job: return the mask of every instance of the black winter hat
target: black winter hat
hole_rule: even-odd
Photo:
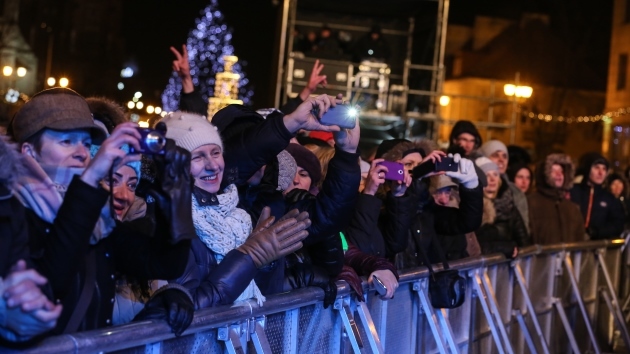
[[[604,164],[607,170],[610,166],[608,160],[599,153],[595,152],[589,152],[581,156],[579,160],[579,167],[575,175],[582,175],[588,177],[591,167],[598,164]]]
[[[314,153],[302,146],[294,143],[290,143],[285,150],[295,159],[297,166],[301,167],[306,170],[311,178],[311,185],[314,186],[321,180],[322,176],[321,166],[320,162]]]
[[[410,141],[406,139],[402,139],[396,138],[395,139],[383,140],[380,145],[379,145],[375,154],[376,159],[380,158],[394,147],[400,143],[405,142],[410,142]]]
[[[241,105],[232,104],[220,110],[212,117],[211,122],[214,126],[216,126],[223,140],[227,141],[236,136],[238,136],[250,128],[255,126],[265,120],[260,114],[253,110]]]
[[[454,140],[455,140],[463,133],[467,133],[473,135],[475,139],[475,149],[479,148],[482,144],[482,139],[475,125],[471,121],[463,120],[458,120],[452,128],[449,140],[450,145],[452,145]]]

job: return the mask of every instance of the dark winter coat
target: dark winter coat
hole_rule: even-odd
[[[215,255],[198,237],[192,240],[187,263],[185,270],[180,277],[170,282],[174,282],[182,285],[187,288],[193,298],[196,310],[219,305],[225,305],[233,303],[247,287],[258,271],[251,257],[235,249],[227,253],[220,263],[217,263]]]
[[[550,154],[537,168],[535,173],[536,191],[529,194],[528,199],[531,235],[534,243],[544,245],[565,242],[577,242],[584,241],[586,237],[583,218],[578,206],[566,198],[566,193],[572,188],[575,168],[569,156],[562,154]],[[564,185],[560,188],[554,188],[551,178],[551,169],[554,164],[562,165],[564,173]]]
[[[204,116],[208,116],[208,102],[202,98],[201,94],[196,88],[193,92],[189,93],[184,93],[182,90],[179,105],[179,110],[198,114]],[[303,102],[299,96],[288,100],[286,104],[279,109],[285,114],[290,114]]]
[[[570,193],[572,201],[579,205],[580,210],[584,219],[587,218],[589,200],[591,191],[593,192],[593,199],[589,224],[586,228],[587,232],[591,239],[612,239],[620,237],[624,227],[625,219],[624,209],[620,201],[600,185],[594,185],[589,182],[587,174],[581,183],[573,187]]]
[[[19,260],[23,260],[30,263],[30,257],[28,247],[28,231],[25,216],[25,209],[8,188],[0,184],[0,279],[7,276],[11,267]]]
[[[415,181],[412,186],[412,193],[416,194],[420,202],[424,204],[414,217],[412,223],[405,251],[396,255],[396,265],[399,269],[412,267],[424,264],[419,250],[420,246],[426,251],[432,263],[440,262],[450,254],[451,259],[463,258],[466,254],[466,243],[465,234],[477,230],[480,226],[483,213],[483,190],[480,183],[475,189],[467,189],[460,185],[459,191],[460,197],[460,203],[459,208],[448,207],[435,204],[428,192],[428,187],[424,181]],[[443,243],[452,245],[449,249],[442,249],[442,243],[439,238],[455,238]]]
[[[392,258],[397,253],[404,251],[407,243],[408,231],[411,225],[411,221],[414,215],[414,198],[410,194],[395,198],[391,193],[387,193],[384,201],[374,195],[358,194],[353,216],[344,232],[349,241],[364,253],[387,258]]]
[[[141,279],[166,279],[178,277],[185,268],[190,241],[182,241],[175,245],[169,243],[169,225],[156,224],[156,233],[152,236],[146,233],[145,223],[118,223],[109,236],[94,245],[90,245],[90,236],[109,194],[101,188],[94,188],[84,183],[79,177],[75,176],[68,188],[61,206],[53,223],[47,223],[29,209],[26,214],[29,230],[29,243],[32,259],[38,271],[47,278],[52,287],[55,298],[60,300],[64,307],[54,332],[60,333],[64,330],[78,302],[85,282],[87,263],[93,260],[96,266],[95,289],[88,309],[79,327],[79,331],[101,328],[111,325],[115,288],[116,274],[121,273]]]

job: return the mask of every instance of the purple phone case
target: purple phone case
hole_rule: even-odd
[[[387,180],[402,181],[404,180],[404,165],[400,163],[388,161],[384,161],[379,163],[379,165],[387,166],[388,170],[388,171],[385,175],[385,179]]]

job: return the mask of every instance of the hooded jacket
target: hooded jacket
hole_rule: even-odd
[[[578,205],[585,221],[583,225],[591,239],[611,239],[618,238],[623,230],[625,217],[624,210],[621,202],[617,199],[601,185],[596,185],[590,182],[589,175],[591,167],[596,164],[605,164],[608,168],[608,163],[601,155],[595,154],[589,154],[587,158],[582,158],[583,162],[580,167],[580,171],[583,175],[582,182],[572,187],[570,194],[572,201]],[[588,218],[588,224],[585,223]]]
[[[551,154],[542,162],[538,166],[535,173],[536,191],[528,195],[531,234],[534,242],[541,245],[565,242],[577,242],[585,240],[584,221],[577,205],[566,198],[566,193],[572,188],[575,169],[570,157],[563,154]],[[560,188],[554,187],[551,172],[553,164],[562,166],[564,173],[564,185]]]

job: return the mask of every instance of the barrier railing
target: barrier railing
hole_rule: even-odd
[[[501,254],[463,259],[451,263],[451,268],[459,270],[468,280],[466,299],[461,307],[449,310],[431,308],[428,292],[428,272],[425,266],[401,272],[400,285],[391,301],[381,301],[365,284],[366,302],[358,301],[345,282],[338,282],[338,297],[334,305],[325,310],[322,305],[323,291],[317,288],[307,288],[269,297],[262,308],[253,301],[197,311],[192,324],[181,337],[174,337],[165,322],[146,321],[105,329],[49,338],[25,352],[40,353],[85,353],[118,351],[125,353],[328,353],[519,353],[600,352],[610,350],[620,339],[630,349],[630,339],[624,314],[630,303],[627,281],[629,258],[623,240],[614,240],[526,247],[515,260],[507,260]]]

